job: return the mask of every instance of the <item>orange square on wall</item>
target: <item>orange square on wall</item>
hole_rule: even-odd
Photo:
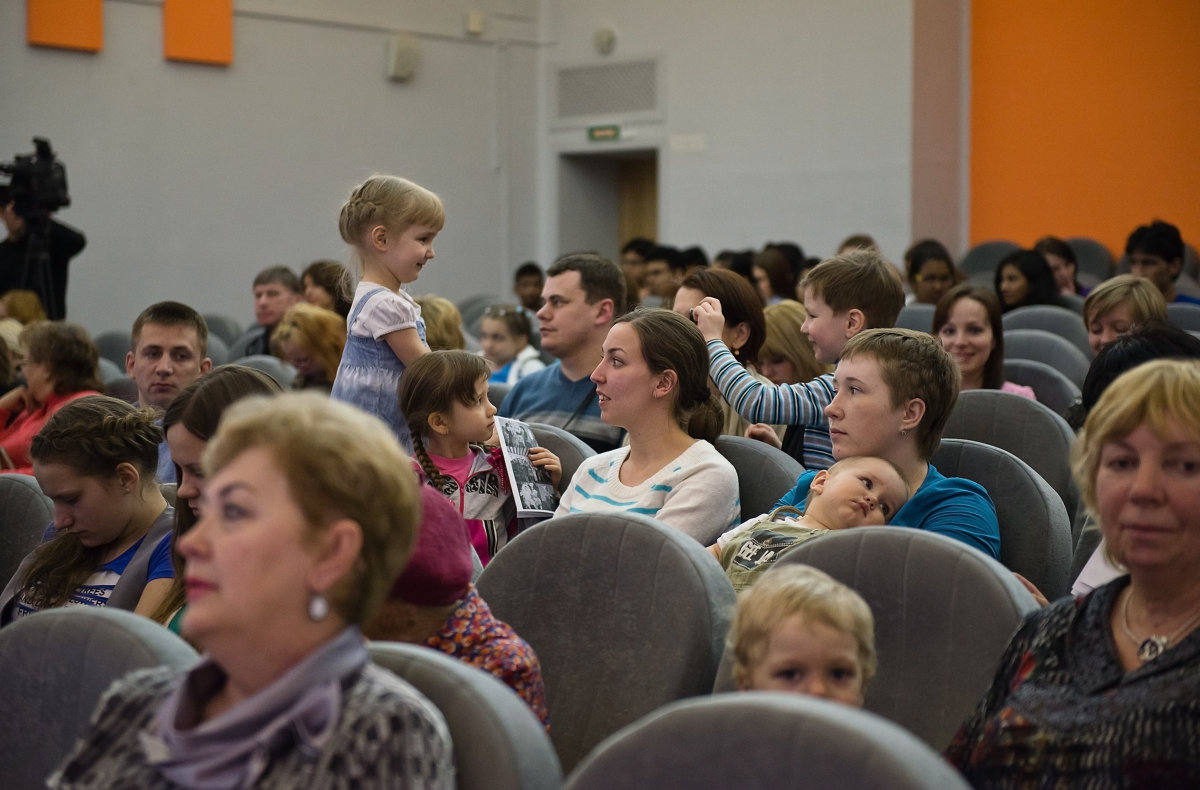
[[[164,57],[168,59],[222,65],[229,65],[233,59],[233,15],[232,0],[163,0]]]
[[[102,0],[27,0],[27,42],[32,45],[54,47],[96,52],[102,49],[103,41],[103,9]]]

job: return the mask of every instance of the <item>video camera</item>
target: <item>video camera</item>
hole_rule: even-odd
[[[12,163],[0,163],[0,173],[10,175],[9,192],[16,214],[23,218],[48,218],[50,214],[70,204],[65,167],[55,156],[48,139],[35,137],[33,141],[35,146],[35,153],[26,155],[16,155]]]

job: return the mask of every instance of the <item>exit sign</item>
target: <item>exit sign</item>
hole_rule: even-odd
[[[620,125],[601,125],[588,127],[587,132],[589,141],[614,141],[620,139]]]

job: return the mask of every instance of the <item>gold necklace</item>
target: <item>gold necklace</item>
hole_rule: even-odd
[[[1122,605],[1121,616],[1121,625],[1122,629],[1131,642],[1138,647],[1137,656],[1144,663],[1155,659],[1173,644],[1175,640],[1192,627],[1200,618],[1200,608],[1179,628],[1171,635],[1161,635],[1151,634],[1141,641],[1131,631],[1128,621],[1128,605],[1132,595],[1131,590],[1125,597]]]

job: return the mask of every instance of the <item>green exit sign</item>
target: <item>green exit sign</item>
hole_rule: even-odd
[[[614,141],[620,139],[620,125],[606,125],[592,126],[587,128],[588,139],[591,141]]]

